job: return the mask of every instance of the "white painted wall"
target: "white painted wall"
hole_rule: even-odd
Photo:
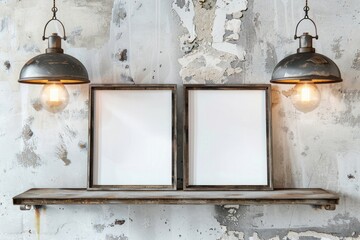
[[[0,0],[0,240],[29,239],[80,239],[133,240],[154,239],[158,240],[181,239],[281,239],[286,236],[291,239],[359,239],[360,227],[359,191],[360,165],[360,85],[359,81],[360,65],[359,4],[357,0],[328,0],[310,1],[310,15],[318,25],[320,38],[315,44],[317,51],[334,59],[342,71],[344,83],[321,87],[322,101],[318,109],[306,114],[297,112],[288,100],[288,87],[273,86],[274,182],[276,187],[322,187],[341,194],[341,202],[336,211],[324,211],[305,206],[138,206],[116,205],[94,206],[49,206],[36,217],[35,211],[22,212],[12,204],[12,197],[32,187],[86,187],[87,99],[87,86],[70,87],[71,103],[63,113],[54,115],[42,110],[38,102],[40,87],[17,84],[19,70],[27,60],[45,50],[47,44],[41,40],[42,28],[51,15],[51,1],[34,1]],[[94,83],[121,83],[134,81],[140,83],[268,83],[274,65],[285,56],[296,51],[298,43],[292,40],[296,23],[303,15],[303,1],[287,0],[275,1],[247,0],[160,0],[114,1],[58,0],[58,16],[65,24],[69,39],[64,45],[65,52],[76,57],[85,64]],[[120,53],[127,48],[127,61],[119,61]],[[178,113],[183,113],[181,103]],[[181,101],[181,87],[178,94]]]

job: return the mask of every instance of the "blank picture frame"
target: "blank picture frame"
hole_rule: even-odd
[[[184,190],[272,190],[272,155],[271,132],[271,84],[231,85],[189,85],[184,86],[185,109],[184,124]]]
[[[111,85],[100,85],[92,84],[90,88],[89,140],[88,189],[93,190],[176,190],[176,85],[129,85],[125,84]]]

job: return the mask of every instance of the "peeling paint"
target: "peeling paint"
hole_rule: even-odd
[[[118,53],[115,54],[116,58],[120,61],[123,62],[128,60],[127,51],[127,49],[121,49],[123,50],[119,50]]]
[[[210,10],[216,6],[216,0],[199,0],[200,3],[202,8],[205,8],[206,10]]]
[[[220,224],[224,234],[222,239],[229,239],[225,237],[233,237],[234,233],[238,234],[241,239],[256,239],[263,240],[279,238],[280,239],[292,239],[296,240],[317,238],[318,239],[330,239],[339,240],[343,238],[340,236],[355,237],[360,237],[360,232],[356,231],[360,228],[360,222],[356,217],[352,217],[349,213],[343,214],[338,214],[328,221],[327,226],[319,227],[304,227],[280,229],[272,228],[258,228],[257,223],[257,219],[261,219],[265,216],[262,212],[258,213],[252,211],[253,208],[248,206],[240,206],[240,208],[225,206],[218,206],[216,209],[218,214],[215,217]],[[258,230],[254,230],[255,226]]]
[[[240,56],[238,50],[233,50],[238,48],[236,44],[223,45],[225,32],[219,33],[214,31],[214,26],[220,22],[223,27],[227,24],[228,31],[231,31],[231,35],[227,36],[233,40],[238,38],[241,21],[238,19],[233,19],[226,22],[226,14],[235,11],[245,10],[240,7],[246,1],[242,1],[240,4],[232,3],[231,6],[219,4],[216,8],[202,8],[202,2],[194,2],[194,8],[196,12],[194,16],[194,20],[192,24],[196,30],[196,45],[191,41],[195,41],[190,32],[180,37],[181,49],[186,55],[179,59],[179,61],[182,67],[180,74],[183,80],[187,82],[222,83],[228,82],[229,76],[238,74],[242,72],[241,66],[237,64],[236,68],[232,67],[234,62],[244,59],[245,52],[240,50]],[[187,16],[177,10],[177,12],[181,20]],[[221,35],[221,40],[218,40],[218,45],[214,47],[217,37]],[[219,8],[226,9],[219,12],[218,14],[224,18],[216,16],[216,12],[218,12]],[[188,31],[192,28],[187,27]],[[224,48],[221,46],[229,46]],[[229,7],[233,8],[231,11]]]
[[[175,0],[173,3],[173,10],[176,12],[180,19],[182,26],[185,28],[188,33],[189,37],[189,41],[194,41],[194,40],[197,36],[195,31],[195,27],[193,23],[195,15],[194,5],[192,0],[184,0],[186,4],[182,4],[182,1],[180,1],[180,5],[178,5],[178,1]]]
[[[185,54],[187,54],[191,52],[197,48],[199,46],[196,40],[196,38],[191,40],[190,36],[189,36],[186,34],[180,37],[180,45],[181,51]]]
[[[240,27],[241,21],[239,20],[227,20],[226,18],[227,14],[232,14],[244,11],[247,9],[247,4],[248,4],[246,0],[239,1],[229,0],[216,1],[216,9],[215,14],[214,21],[211,34],[213,39],[212,47],[220,51],[226,52],[235,55],[240,59],[244,61],[246,53],[244,49],[239,45],[227,42],[223,37],[225,34],[226,27],[225,29],[224,27],[228,21],[235,21],[237,27],[231,27],[240,31]],[[235,24],[229,24],[230,26]],[[236,37],[236,32],[235,35]]]
[[[125,220],[121,219],[123,220],[116,219],[114,224],[117,225],[123,225],[125,222]]]
[[[305,117],[296,113],[291,103],[291,86],[273,85],[273,130],[275,187],[321,187],[341,194],[340,204],[335,211],[326,211],[305,206],[292,205],[244,206],[158,206],[126,205],[76,206],[52,206],[46,215],[41,211],[41,239],[76,239],[139,240],[146,239],[167,240],[171,239],[228,240],[359,240],[359,200],[359,166],[356,161],[359,157],[360,77],[360,50],[356,44],[359,34],[354,30],[359,18],[354,0],[341,3],[328,1],[325,9],[321,1],[311,1],[311,10],[317,13],[314,19],[328,23],[317,26],[321,32],[331,32],[331,36],[316,42],[317,49],[336,59],[345,81],[339,84],[321,86],[322,102],[319,108]],[[260,1],[230,0],[212,0],[128,1],[64,0],[58,3],[60,19],[65,21],[69,41],[63,45],[65,52],[76,57],[86,64],[92,83],[141,83],[150,84],[177,83],[180,89],[182,83],[232,84],[251,83],[268,83],[272,70],[278,60],[293,52],[297,44],[292,38],[294,27],[303,7],[303,1],[271,1],[266,4]],[[37,53],[43,52],[45,44],[37,33],[48,17],[51,3],[44,5],[31,1],[0,1],[0,39],[7,44],[0,45],[1,71],[0,80],[0,138],[4,162],[0,160],[1,218],[0,225],[1,239],[35,239],[40,236],[40,231],[32,214],[21,214],[12,206],[11,197],[29,188],[38,187],[83,187],[86,183],[88,112],[87,90],[71,90],[71,102],[64,112],[51,116],[42,111],[35,86],[19,85],[16,80],[20,69],[24,62]],[[69,163],[70,159],[74,159],[67,171],[57,171],[60,165]],[[180,100],[178,113],[184,111]],[[328,9],[336,9],[336,16]],[[31,14],[31,23],[26,19]],[[183,179],[178,178],[180,187]],[[351,152],[349,157],[342,156]],[[140,57],[147,59],[142,62]]]
[[[355,176],[351,174],[348,174],[347,177],[349,179],[355,179]]]

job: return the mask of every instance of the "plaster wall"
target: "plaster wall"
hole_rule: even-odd
[[[42,28],[51,15],[51,1],[19,0],[0,0],[0,240],[29,239],[51,239],[158,240],[181,239],[231,240],[238,239],[270,239],[315,240],[360,239],[360,129],[360,53],[359,42],[360,6],[358,0],[326,0],[310,1],[310,15],[318,25],[320,39],[314,43],[317,51],[335,60],[342,72],[344,83],[321,86],[322,100],[320,106],[312,112],[305,114],[296,111],[289,101],[289,86],[273,86],[273,111],[274,181],[275,187],[320,187],[341,194],[340,204],[335,211],[326,211],[304,206],[173,206],[149,205],[57,206],[50,206],[36,211],[22,212],[12,204],[12,197],[32,187],[86,187],[87,146],[88,86],[73,86],[68,88],[71,96],[69,107],[60,114],[51,114],[43,110],[38,98],[41,88],[37,86],[18,85],[17,80],[21,68],[28,59],[44,51],[46,43],[41,40]],[[62,45],[66,52],[76,57],[86,65],[93,83],[175,83],[179,85],[179,102],[183,101],[181,83],[268,83],[273,68],[280,59],[296,51],[298,43],[292,39],[297,21],[303,17],[303,1],[279,0],[272,1],[256,0],[140,0],[133,1],[119,0],[64,0],[58,2],[58,18],[64,22],[69,40]],[[303,25],[299,32],[312,30],[311,25]],[[56,26],[51,26],[48,32],[61,30]],[[179,124],[179,142],[181,142],[181,118]],[[182,114],[183,108],[179,103],[178,113]]]

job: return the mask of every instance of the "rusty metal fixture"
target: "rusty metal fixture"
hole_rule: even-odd
[[[296,53],[285,58],[278,63],[274,69],[270,83],[284,84],[311,83],[321,84],[342,82],[341,74],[337,65],[329,58],[321,54],[315,52],[315,48],[313,48],[312,42],[313,38],[318,39],[317,28],[315,22],[308,16],[308,12],[310,9],[308,6],[308,1],[306,0],[306,6],[304,7],[305,15],[297,24],[295,31],[294,40],[299,39],[299,47]],[[299,36],[297,35],[299,25],[303,20],[308,20],[315,26],[315,37],[306,32]]]
[[[28,211],[31,210],[32,206],[33,205],[20,205],[20,210],[24,211]]]
[[[61,21],[57,19],[56,14],[58,10],[55,4],[55,0],[53,0],[53,9],[52,7],[53,16],[45,25],[42,40],[48,40],[48,47],[45,54],[41,54],[29,60],[22,68],[18,82],[22,83],[37,84],[44,84],[54,82],[59,82],[63,84],[81,84],[90,82],[86,68],[79,60],[69,55],[62,53],[64,52],[61,46],[61,39],[66,40],[65,28]],[[60,37],[57,33],[53,33],[48,37],[46,37],[46,28],[51,21],[56,21],[60,23],[63,29],[64,36]]]

